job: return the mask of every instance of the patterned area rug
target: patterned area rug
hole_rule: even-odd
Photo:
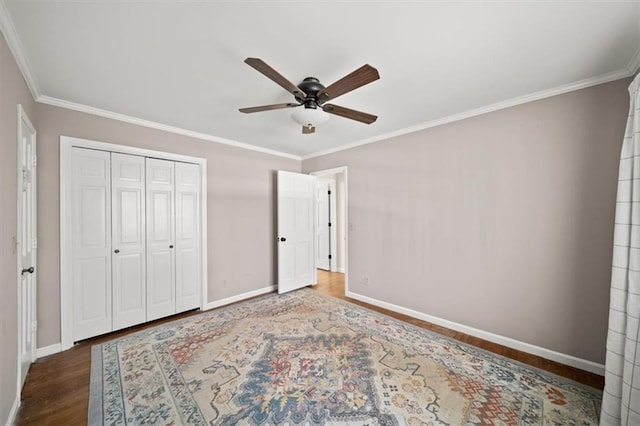
[[[549,425],[585,425],[598,423],[601,395],[599,391],[489,353],[346,302],[306,289],[284,295],[269,295],[146,330],[93,347],[89,424],[252,425],[293,424],[414,425],[544,424]]]

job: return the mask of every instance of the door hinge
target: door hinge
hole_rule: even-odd
[[[35,321],[32,321],[32,332],[34,332],[34,334],[37,330],[37,320],[33,320]]]
[[[36,249],[37,247],[37,238],[34,238],[32,241],[32,249]]]
[[[330,221],[328,224],[328,227],[331,227],[332,225]]]
[[[37,166],[37,155],[33,155],[32,158],[32,166]]]
[[[330,253],[328,256],[328,259],[332,260],[330,259],[332,259],[332,255]]]
[[[328,195],[331,195],[331,190],[328,190]]]

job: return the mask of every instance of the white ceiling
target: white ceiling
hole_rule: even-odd
[[[455,118],[631,75],[640,65],[640,2],[623,1],[589,2],[570,1],[520,2],[429,2],[193,1],[68,1],[3,0],[1,25],[37,100],[133,121],[146,120],[213,140],[240,143],[302,157],[380,139]],[[370,126],[335,116],[311,135],[302,135],[300,126],[290,119],[291,109],[242,115],[237,108],[292,101],[291,95],[243,62],[246,57],[259,57],[297,85],[306,76],[315,76],[327,85],[367,62],[378,69],[381,79],[336,99],[332,103],[378,115],[378,121]]]

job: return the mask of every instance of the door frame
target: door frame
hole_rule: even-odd
[[[348,275],[349,263],[349,230],[350,226],[348,214],[349,197],[348,196],[348,166],[342,166],[334,168],[310,172],[308,174],[319,177],[343,173],[344,179],[344,204],[343,208],[344,222],[344,236],[345,240],[344,245],[344,272],[345,294],[349,294],[349,273]],[[336,195],[336,212],[337,210],[337,193]]]
[[[32,155],[37,159],[37,132],[21,104],[17,104],[17,154],[16,158],[17,164],[17,227],[15,243],[17,257],[17,273],[16,277],[17,287],[17,327],[18,325],[17,390],[19,396],[22,389],[22,363],[21,354],[22,335],[23,331],[21,325],[22,307],[23,303],[21,295],[22,277],[21,271],[22,267],[21,244],[29,243],[21,241],[22,226],[21,207],[22,169],[21,152],[23,135],[22,132],[22,123],[24,122],[29,129],[32,139]],[[37,240],[37,169],[34,165],[33,171],[32,188],[32,220],[33,238]],[[33,288],[31,304],[31,311],[33,315],[32,321],[37,325],[37,267],[32,279],[34,284]],[[37,328],[32,325],[31,330],[32,337],[31,358],[32,363],[36,361],[37,357]],[[37,248],[33,248],[33,264],[37,266]]]
[[[207,282],[207,241],[207,159],[165,152],[65,136],[60,136],[60,305],[61,351],[73,347],[73,292],[71,275],[72,267],[71,245],[70,225],[68,221],[70,212],[68,204],[71,199],[71,151],[73,147],[85,148],[183,162],[197,164],[200,169],[200,223],[201,237],[200,244],[201,282],[200,309],[204,311],[207,307],[207,295],[208,291]]]

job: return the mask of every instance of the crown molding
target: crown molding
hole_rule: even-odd
[[[21,42],[7,8],[4,0],[0,0],[0,28],[14,57],[33,98],[36,100],[41,96],[41,92],[31,72],[31,67],[30,67]]]
[[[598,76],[550,89],[496,103],[445,117],[359,141],[301,156],[295,155],[211,135],[172,126],[93,107],[43,95],[32,74],[31,69],[18,35],[4,0],[0,0],[0,28],[15,59],[29,89],[35,101],[41,103],[73,110],[172,133],[218,143],[267,154],[301,161],[334,153],[446,124],[530,102],[609,82],[634,75],[640,68],[640,47],[636,52],[625,68]]]
[[[33,75],[22,45],[4,0],[0,0],[0,30],[4,35],[10,50],[13,55],[32,96],[35,101],[41,103],[73,110],[142,126],[181,135],[232,146],[258,152],[301,161],[300,156],[260,147],[240,142],[180,128],[134,117],[64,100],[43,95]]]
[[[630,73],[630,75],[634,75],[636,73],[640,70],[640,46],[632,58],[627,66],[628,70]]]
[[[627,68],[618,70],[591,78],[522,96],[503,101],[434,120],[417,125],[380,135],[357,142],[341,145],[337,147],[302,156],[302,161],[342,151],[412,133],[477,116],[519,105],[555,96],[628,77],[632,75]],[[640,58],[636,58],[636,62],[640,61]]]
[[[271,155],[292,159],[300,161],[301,157],[299,156],[232,140],[214,136],[204,133],[189,130],[152,121],[110,111],[85,105],[67,101],[52,97],[46,96],[41,96],[35,100],[40,103],[72,110],[119,121],[163,131],[203,140],[227,145]]]

